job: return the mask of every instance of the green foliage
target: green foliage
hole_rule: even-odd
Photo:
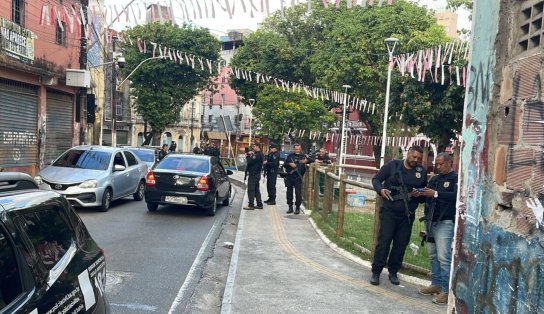
[[[207,70],[201,70],[200,66],[193,67],[175,61],[158,59],[146,61],[130,78],[133,95],[137,97],[134,105],[136,110],[151,127],[153,133],[160,135],[168,125],[175,123],[179,120],[181,108],[201,90],[211,85],[210,74]],[[147,41],[147,54],[140,53],[137,46],[128,42],[123,44],[126,62],[125,68],[121,70],[122,75],[127,76],[143,61],[152,56],[153,46],[148,43],[153,42],[163,47],[167,47],[189,53],[212,60],[219,60],[219,43],[207,30],[199,29],[194,29],[186,25],[180,27],[169,23],[163,24],[156,22],[137,26],[128,30],[126,36],[135,41],[138,37],[143,41]],[[158,45],[154,56],[159,56]]]
[[[316,1],[311,12],[306,11],[306,5],[299,5],[286,10],[284,19],[278,13],[265,20],[261,30],[249,36],[232,60],[232,65],[247,70],[251,70],[278,78],[343,92],[343,84],[353,85],[348,94],[377,103],[374,115],[361,112],[361,118],[366,122],[372,135],[381,135],[382,131],[387,73],[388,53],[383,39],[394,36],[400,40],[394,54],[413,51],[449,41],[443,28],[436,23],[436,19],[426,9],[402,0],[397,0],[390,6],[366,8],[358,6],[348,10],[344,5],[337,9],[333,6],[325,8]],[[448,142],[446,135],[450,136],[461,128],[460,118],[463,105],[463,90],[456,87],[419,82],[411,78],[403,77],[394,69],[392,76],[390,99],[388,134],[393,135],[403,127],[418,130],[433,138]],[[261,86],[251,82],[231,78],[233,87],[246,98],[256,98],[259,102]],[[258,119],[263,123],[269,116],[264,115]],[[425,116],[426,121],[417,120],[418,116]],[[328,107],[340,105],[328,103]],[[400,121],[401,116],[410,118]]]
[[[456,10],[463,7],[469,10],[472,10],[473,6],[473,0],[447,0],[448,6],[446,6],[450,9]]]
[[[303,129],[309,131],[325,131],[324,126],[332,124],[335,120],[335,116],[324,105],[321,101],[311,99],[300,93],[289,93],[270,85],[265,87],[259,92],[253,112],[257,120],[260,121],[262,133],[267,134],[269,138],[278,141],[282,138],[282,132],[286,132],[290,129]]]

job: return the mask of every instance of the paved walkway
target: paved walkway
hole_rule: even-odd
[[[386,271],[381,275],[381,286],[371,286],[368,281],[371,273],[368,263],[334,246],[315,229],[309,217],[309,212],[300,215],[286,214],[285,188],[282,180],[278,180],[277,205],[267,206],[262,210],[242,211],[240,219],[222,306],[221,313],[446,313],[446,307],[433,304],[430,297],[417,295],[419,285],[407,282],[415,282],[426,286],[428,282],[405,276],[400,277],[402,285],[394,286],[388,281]],[[237,172],[232,176],[233,180],[243,181],[243,172]],[[265,185],[261,183],[263,200],[267,195]],[[244,204],[248,203],[246,194]]]

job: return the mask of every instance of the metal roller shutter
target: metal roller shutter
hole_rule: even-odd
[[[0,78],[0,167],[20,167],[37,165],[38,161],[38,139],[37,126],[38,90],[36,86]]]
[[[44,156],[46,162],[50,162],[60,156],[65,151],[72,147],[73,113],[74,104],[71,96],[66,94],[57,93],[49,91],[48,90],[47,95],[46,112],[47,116],[46,125],[46,147]]]

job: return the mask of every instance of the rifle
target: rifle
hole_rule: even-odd
[[[246,168],[244,178],[244,185],[247,179],[248,173]]]
[[[410,198],[410,195],[405,185],[400,169],[402,165],[397,164],[396,170],[396,174],[398,175],[400,183],[399,189],[400,191],[400,195],[404,203],[405,208],[407,216],[409,220],[410,214],[409,206],[408,202]]]

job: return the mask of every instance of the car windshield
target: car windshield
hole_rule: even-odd
[[[131,149],[129,150],[139,157],[142,161],[147,162],[153,162],[155,157],[154,152],[155,151],[149,150]]]
[[[188,157],[167,157],[158,164],[155,169],[170,170],[175,170],[192,172],[205,173],[209,173],[209,160],[207,159]]]
[[[111,154],[107,152],[90,150],[80,150],[74,149],[66,152],[59,158],[53,163],[53,166],[74,168],[94,170],[107,170],[111,159]]]

